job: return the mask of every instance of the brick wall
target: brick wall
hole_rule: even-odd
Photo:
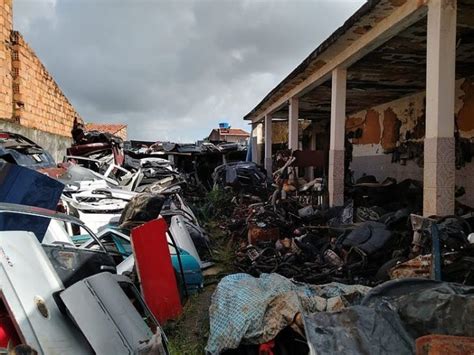
[[[127,141],[127,125],[123,124],[111,124],[91,123],[87,123],[86,122],[85,127],[87,131],[95,131],[106,132],[121,138],[125,141],[126,139]]]
[[[12,29],[12,0],[0,0],[0,119],[5,119],[11,121],[13,117],[12,113],[13,109],[12,78],[12,76],[10,34]]]
[[[24,127],[38,129],[50,133],[66,137],[70,137],[75,116],[80,118],[74,108],[34,52],[17,31],[13,31],[11,35],[12,50],[13,96],[14,120]]]

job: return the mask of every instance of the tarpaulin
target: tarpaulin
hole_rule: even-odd
[[[20,166],[7,163],[0,163],[0,202],[12,203],[24,205],[44,208],[55,211],[62,192],[64,187],[62,183],[36,171]],[[0,230],[4,231],[11,230],[24,230],[33,232],[41,243],[51,220],[45,218],[33,216],[6,214],[0,214]]]
[[[389,281],[375,288],[363,299],[362,304],[371,307],[375,307],[383,303],[388,303],[392,309],[396,309],[408,332],[415,338],[430,334],[442,334],[474,337],[474,317],[471,316],[474,309],[474,287],[460,284],[421,279],[404,279]]]
[[[405,279],[394,281],[389,281],[373,289],[365,296],[360,305],[346,308],[338,312],[325,312],[303,315],[306,335],[311,354],[348,354],[352,355],[373,354],[388,355],[411,354],[415,353],[415,340],[423,335],[434,334],[465,336],[474,337],[474,319],[471,314],[474,307],[474,287],[466,286],[458,284],[419,279]]]
[[[210,334],[206,350],[212,354],[218,354],[226,349],[236,349],[241,343],[248,344],[261,344],[270,341],[283,329],[293,323],[297,314],[301,312],[312,312],[338,309],[350,304],[355,304],[371,289],[364,286],[333,283],[316,286],[294,282],[278,274],[262,274],[259,279],[246,274],[233,274],[222,279],[213,294],[210,309]]]
[[[315,313],[303,316],[306,335],[311,354],[343,354],[347,355],[358,354],[386,354],[401,355],[414,353],[414,342],[403,327],[397,313],[387,308],[381,307],[377,309],[361,306],[353,306],[334,313],[328,312]]]

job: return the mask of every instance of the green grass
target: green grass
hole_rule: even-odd
[[[224,190],[212,190],[199,203],[193,203],[192,207],[200,222],[205,228],[209,235],[213,258],[219,270],[217,274],[205,277],[205,287],[203,291],[189,298],[184,307],[182,315],[177,321],[166,324],[164,330],[168,338],[170,355],[198,355],[205,354],[205,348],[209,334],[209,310],[210,300],[216,286],[222,277],[232,272],[235,253],[229,233],[221,228],[222,222],[231,216],[235,206],[232,202],[232,194]]]
[[[164,330],[168,338],[168,342],[169,350],[171,355],[196,355],[205,354],[205,348],[209,332],[209,320],[208,309],[211,296],[215,287],[210,287],[198,294],[190,297],[183,309],[183,313],[177,321],[166,324]]]

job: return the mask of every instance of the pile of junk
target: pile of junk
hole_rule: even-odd
[[[474,304],[474,212],[467,206],[456,202],[456,216],[422,216],[423,187],[421,182],[408,179],[399,182],[390,177],[380,183],[374,176],[363,176],[352,184],[348,178],[345,187],[345,205],[338,207],[328,207],[328,185],[325,171],[321,170],[318,178],[304,179],[303,175],[304,159],[290,152],[277,152],[274,163],[275,171],[270,175],[254,163],[233,163],[220,166],[214,173],[215,187],[231,193],[233,209],[221,222],[221,228],[229,232],[235,247],[234,267],[239,273],[222,278],[213,296],[210,311],[210,334],[206,350],[212,354],[347,354],[432,354],[427,349],[438,346],[457,350],[456,354],[474,353],[474,324],[465,311]],[[456,192],[457,196],[464,192],[460,187]]]
[[[213,265],[208,235],[199,222],[187,201],[189,182],[167,159],[151,154],[142,157],[126,153],[122,139],[104,132],[88,131],[77,121],[72,132],[74,143],[67,151],[62,163],[56,164],[51,154],[27,138],[10,132],[0,131],[0,303],[0,349],[28,354],[43,353],[105,354],[120,353],[149,354],[168,354],[167,341],[161,325],[180,316],[186,301],[204,287],[203,271]]]
[[[206,270],[218,261],[195,203],[208,199],[212,218],[228,237],[234,271],[220,280],[212,296],[209,311],[209,334],[205,351],[209,354],[283,355],[292,354],[474,354],[474,318],[469,315],[474,306],[474,210],[457,202],[455,216],[422,216],[422,182],[389,178],[381,182],[367,175],[352,183],[346,170],[345,204],[329,208],[325,154],[309,156],[303,152],[278,151],[271,175],[260,166],[243,160],[244,150],[234,145],[132,144],[106,132],[88,131],[77,121],[72,132],[73,142],[59,165],[46,150],[22,135],[0,131],[0,352],[19,354],[122,354],[170,354],[169,343],[161,326],[181,316],[185,302],[204,288]],[[316,166],[309,178],[302,177],[307,166]],[[222,196],[218,204],[209,196]]]

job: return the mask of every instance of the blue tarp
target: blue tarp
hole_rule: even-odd
[[[62,192],[64,187],[62,183],[36,171],[17,165],[6,163],[0,163],[0,202],[12,203],[49,209],[55,211]],[[3,212],[0,216],[0,231],[15,230],[22,230],[34,232],[40,243],[42,240],[48,227],[50,220],[45,218],[14,214],[5,214]]]

